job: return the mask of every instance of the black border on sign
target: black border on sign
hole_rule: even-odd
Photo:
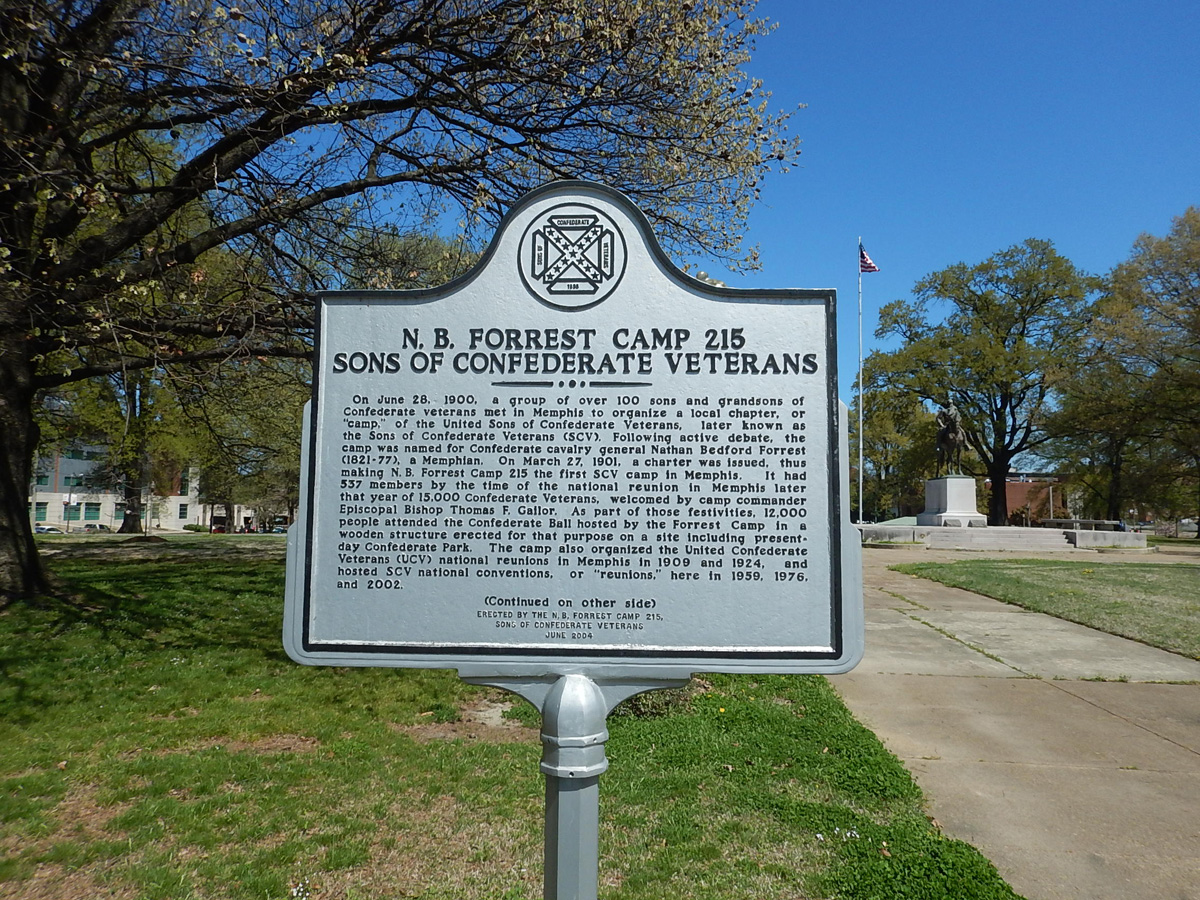
[[[523,197],[502,219],[480,261],[469,272],[439,287],[400,291],[330,291],[318,293],[315,313],[312,387],[314,402],[310,404],[308,473],[301,492],[306,511],[303,578],[302,645],[305,654],[330,656],[330,665],[345,665],[343,658],[351,654],[398,660],[420,657],[435,657],[429,666],[467,664],[472,659],[506,658],[514,663],[558,661],[569,663],[618,664],[631,661],[684,663],[690,660],[709,667],[717,660],[840,660],[845,644],[841,575],[842,546],[841,507],[849,498],[829,504],[830,563],[835,567],[830,580],[830,629],[834,644],[827,650],[758,650],[739,648],[640,649],[604,649],[496,645],[372,644],[313,642],[311,638],[314,510],[310,507],[317,477],[317,428],[322,366],[322,332],[326,307],[347,302],[395,303],[402,306],[428,303],[453,295],[487,269],[507,228],[524,208],[550,193],[572,198],[584,193],[598,194],[626,210],[651,252],[668,276],[693,288],[699,287],[716,302],[790,305],[797,302],[821,301],[825,309],[826,334],[827,474],[831,498],[840,496],[840,439],[837,389],[836,292],[832,289],[775,289],[748,291],[702,283],[676,267],[661,248],[646,217],[634,203],[613,188],[585,181],[562,181],[543,185]],[[593,308],[589,306],[561,310],[568,313]]]

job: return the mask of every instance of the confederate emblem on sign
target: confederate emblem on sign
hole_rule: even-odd
[[[612,293],[624,273],[626,252],[624,239],[615,222],[598,209],[579,203],[558,205],[542,213],[529,225],[521,239],[518,264],[522,280],[533,295],[545,303],[559,308],[580,309],[596,305]]]

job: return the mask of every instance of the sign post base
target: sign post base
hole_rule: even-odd
[[[608,736],[606,725],[607,714],[625,699],[643,691],[686,686],[691,673],[677,674],[669,679],[595,680],[583,674],[550,675],[543,678],[507,678],[459,672],[466,682],[497,687],[517,694],[541,709],[543,754],[540,769],[546,775],[544,861],[544,900],[597,900],[598,888],[599,776],[609,767],[604,748]]]

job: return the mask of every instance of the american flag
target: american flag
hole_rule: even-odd
[[[859,246],[860,266],[860,273],[871,273],[880,271],[879,267],[873,262],[866,252],[861,242]]]

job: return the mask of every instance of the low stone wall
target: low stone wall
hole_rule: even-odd
[[[1069,519],[1043,519],[1040,527],[1057,528],[1064,531],[1075,530],[1110,531],[1117,531],[1121,522],[1114,520],[1084,519],[1073,518]]]
[[[887,525],[857,525],[864,544],[930,544],[932,534],[936,532],[948,533],[954,530],[932,526]],[[1147,547],[1145,534],[1126,532],[1063,529],[1060,532],[1069,544],[1080,550],[1115,548],[1126,549],[1143,549]],[[1020,529],[989,528],[969,530],[989,539],[988,544],[1002,542],[1006,531],[1013,536],[1013,549],[1017,549],[1021,542],[1017,538],[1024,533],[1036,534],[1040,532],[1044,535],[1052,529]]]
[[[1079,549],[1114,548],[1143,549],[1147,547],[1146,535],[1141,533],[1129,532],[1085,530],[1067,530],[1065,533],[1069,541]]]
[[[858,525],[864,543],[927,543],[929,532],[936,526],[878,525]]]

